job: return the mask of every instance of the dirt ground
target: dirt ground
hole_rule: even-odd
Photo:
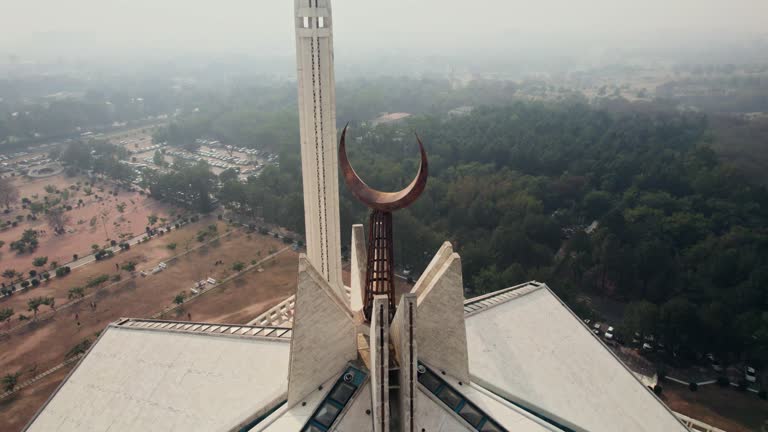
[[[182,313],[169,315],[169,319],[186,318],[188,312],[194,321],[201,321],[234,324],[245,324],[263,312],[279,303],[289,296],[295,294],[297,282],[298,254],[291,249],[279,255],[274,261],[265,264],[263,272],[251,271],[222,285],[212,292],[207,293],[184,305]]]
[[[38,321],[12,332],[0,342],[0,370],[10,372],[21,371],[23,381],[62,362],[67,352],[78,343],[87,338],[91,339],[109,323],[123,317],[150,317],[171,305],[175,296],[182,291],[189,292],[195,281],[209,277],[221,279],[234,273],[231,266],[237,261],[249,264],[285,247],[283,243],[271,237],[235,231],[229,236],[209,243],[177,259],[168,259],[170,251],[165,245],[177,242],[176,255],[185,252],[187,243],[191,249],[201,244],[194,239],[197,230],[215,222],[209,219],[135,247],[128,252],[106,261],[92,264],[75,270],[68,276],[23,295],[53,295],[57,300],[57,311],[52,315],[42,313]],[[246,322],[295,291],[297,254],[289,250],[279,256],[274,264],[266,263],[262,273],[252,272],[210,292],[193,302],[179,315],[186,319],[189,312],[195,320],[214,319],[206,317],[221,317],[222,321]],[[136,259],[139,269],[150,269],[163,260],[168,266],[165,271],[152,275],[130,279],[128,272],[122,271],[123,281],[100,289],[88,290],[94,296],[64,307],[68,288],[83,283],[95,275],[107,273],[116,275],[115,264]],[[0,404],[0,431],[14,431],[24,424],[46,398],[25,397],[26,389],[14,401]],[[218,233],[224,234],[228,226],[218,221]],[[13,296],[14,304],[24,306],[24,299]],[[96,309],[91,308],[91,301],[96,301]],[[215,265],[215,261],[223,261],[222,265]],[[175,314],[166,318],[175,319]]]
[[[148,225],[148,216],[153,215],[157,216],[160,223],[162,219],[170,220],[170,213],[176,211],[168,205],[139,194],[122,190],[116,196],[107,194],[116,187],[108,182],[99,182],[92,188],[92,195],[86,195],[84,183],[88,180],[81,177],[69,178],[63,175],[42,179],[17,178],[16,182],[22,198],[26,197],[33,201],[41,201],[46,195],[50,200],[62,196],[58,194],[48,194],[45,190],[46,185],[53,185],[60,190],[68,190],[69,197],[66,203],[72,206],[72,210],[65,212],[69,220],[66,226],[66,234],[55,235],[42,214],[36,221],[23,220],[17,227],[0,232],[0,241],[4,241],[6,245],[0,248],[0,262],[3,270],[10,269],[25,273],[32,268],[32,261],[35,257],[48,256],[48,262],[56,261],[62,263],[71,261],[74,253],[84,256],[90,253],[93,243],[104,247],[111,239],[118,240],[140,234]],[[39,239],[39,247],[33,253],[17,254],[9,249],[10,243],[19,239],[26,229],[32,229],[41,232]],[[25,217],[31,211],[21,208],[21,203],[17,203],[12,213],[0,215],[0,220],[14,220],[17,215]],[[70,185],[80,186],[80,190],[69,190]],[[118,205],[124,205],[122,213],[118,209]],[[82,206],[77,206],[80,199],[84,200]]]
[[[768,419],[768,401],[760,400],[755,394],[742,392],[734,388],[721,388],[716,385],[701,386],[696,392],[691,392],[687,387],[671,382],[665,382],[662,400],[673,410],[729,432],[762,432],[762,426]]]

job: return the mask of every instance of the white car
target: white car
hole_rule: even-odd
[[[612,332],[608,331],[606,331],[604,335],[605,339],[610,340],[612,340],[614,336],[614,334]]]
[[[649,352],[653,351],[653,346],[648,343],[643,343],[642,347],[643,351]]]
[[[754,383],[757,381],[756,372],[755,368],[748,366],[745,369],[745,378],[747,382]]]

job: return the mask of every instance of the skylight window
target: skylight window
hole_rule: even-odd
[[[325,26],[324,21],[324,17],[320,16],[322,17],[318,17],[318,28],[324,28]]]
[[[310,18],[308,17],[303,17],[303,28],[310,28]]]
[[[489,418],[490,417],[458,391],[450,385],[441,377],[428,368],[423,363],[419,363],[418,368],[418,382],[427,390],[439,399],[449,409],[466,421],[475,431],[484,432],[507,432],[499,424]]]
[[[309,421],[302,430],[304,432],[325,432],[329,431],[338,418],[343,409],[349,402],[364,383],[367,376],[366,373],[354,367],[349,366],[342,376],[338,379],[334,386],[313,414]]]

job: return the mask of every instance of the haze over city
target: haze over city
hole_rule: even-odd
[[[0,0],[0,407],[0,432],[416,432],[768,432],[768,0],[479,0],[468,2],[425,0],[222,0]]]
[[[402,54],[404,60],[417,56],[447,56],[471,62],[470,55],[483,62],[489,56],[520,56],[519,61],[542,56],[583,56],[600,61],[607,52],[627,55],[670,57],[685,50],[706,54],[745,49],[757,41],[766,39],[765,19],[768,14],[768,4],[761,0],[652,0],[641,2],[630,0],[552,0],[543,2],[488,0],[461,2],[395,0],[380,2],[343,0],[334,4],[335,18],[338,24],[335,39],[338,57],[347,61],[367,61],[378,55]],[[0,50],[23,58],[46,59],[82,59],[120,62],[126,58],[149,58],[203,54],[220,56],[241,55],[247,57],[286,57],[293,45],[293,36],[290,30],[292,2],[285,0],[261,1],[232,0],[224,2],[169,0],[160,2],[149,0],[76,0],[66,1],[39,0],[24,2],[5,1],[3,7],[3,37],[0,41]]]

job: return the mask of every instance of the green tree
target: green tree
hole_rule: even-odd
[[[79,287],[73,287],[68,290],[68,299],[73,300],[80,299],[84,298],[85,294],[85,288],[83,287],[77,286]]]
[[[36,298],[29,299],[27,303],[28,307],[28,311],[32,311],[34,315],[34,319],[36,319],[38,312],[39,308],[44,304],[44,298],[42,297],[34,297]]]
[[[9,279],[9,281],[13,281],[17,276],[20,273],[18,273],[13,269],[7,269],[3,272],[2,276],[5,278]]]
[[[245,267],[245,264],[239,261],[237,261],[232,265],[232,269],[237,272],[238,272],[242,271]]]
[[[12,317],[15,313],[13,309],[11,308],[2,308],[4,309],[0,309],[0,322],[4,321],[8,324],[9,324]]]
[[[174,303],[178,305],[182,305],[186,299],[187,296],[185,292],[182,291],[181,293],[177,294],[174,298]]]
[[[163,166],[164,162],[165,162],[164,157],[160,150],[156,150],[153,157],[153,163],[158,166]]]
[[[13,373],[9,373],[5,375],[1,379],[4,391],[9,392],[15,390],[18,384],[18,380],[21,375],[20,371]]]
[[[623,323],[623,327],[625,331],[631,334],[637,332],[644,335],[653,335],[657,334],[657,329],[659,318],[659,308],[654,304],[645,300],[637,302],[633,302],[627,305],[624,314]]]

